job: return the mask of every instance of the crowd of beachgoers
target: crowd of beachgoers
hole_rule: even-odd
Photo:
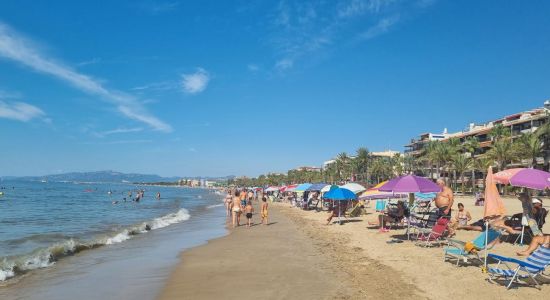
[[[483,272],[489,275],[489,281],[501,283],[510,288],[516,283],[525,283],[537,286],[547,282],[544,276],[550,262],[550,235],[543,233],[547,212],[542,197],[538,197],[534,190],[523,188],[518,189],[513,195],[518,204],[513,206],[521,209],[511,214],[504,214],[503,207],[497,207],[498,213],[487,214],[494,204],[490,193],[478,193],[466,204],[456,200],[455,194],[442,177],[434,183],[427,179],[409,175],[395,179],[413,178],[430,186],[423,192],[410,193],[398,192],[398,187],[390,193],[386,182],[370,188],[364,187],[357,183],[350,183],[340,186],[321,184],[305,184],[276,187],[249,187],[229,190],[225,201],[228,217],[232,217],[233,226],[239,226],[241,213],[246,215],[249,227],[254,210],[253,205],[254,201],[261,203],[261,214],[262,224],[267,224],[267,213],[268,203],[282,203],[305,211],[328,212],[324,224],[346,224],[359,219],[368,221],[367,228],[383,234],[400,229],[402,234],[392,234],[387,244],[409,242],[426,247],[443,247],[445,260],[457,265],[472,264],[480,267]],[[516,258],[498,254],[499,244],[513,245]],[[467,239],[458,239],[462,231],[477,233],[475,237]],[[342,192],[350,191],[353,196],[338,196]],[[476,207],[476,214],[470,211],[472,206]]]

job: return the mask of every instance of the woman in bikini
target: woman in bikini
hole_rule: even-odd
[[[458,203],[458,211],[454,218],[451,220],[451,224],[449,226],[449,233],[452,237],[455,234],[456,230],[468,225],[468,223],[472,218],[469,211],[464,210],[464,206],[462,203]]]

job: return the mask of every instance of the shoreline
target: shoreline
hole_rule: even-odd
[[[288,299],[292,298],[309,299],[346,299],[369,298],[400,299],[407,297],[422,299],[421,292],[412,285],[406,283],[395,269],[380,264],[359,253],[362,249],[348,246],[349,241],[347,237],[321,231],[324,225],[295,215],[285,204],[274,203],[270,207],[270,226],[256,225],[251,228],[242,226],[232,230],[226,236],[211,240],[206,244],[183,251],[180,260],[157,299],[161,300],[180,299]],[[253,221],[259,221],[256,213]]]
[[[390,239],[403,237],[406,229],[396,229],[386,233],[380,233],[367,223],[377,217],[373,204],[367,208],[367,214],[348,220],[341,227],[335,223],[331,226],[323,225],[327,217],[327,212],[304,211],[284,203],[272,203],[270,207],[270,226],[241,227],[231,231],[226,236],[211,240],[204,245],[183,251],[178,262],[157,299],[161,300],[184,299],[295,299],[397,299],[401,298],[422,299],[438,299],[452,295],[461,298],[471,297],[473,290],[477,298],[496,299],[545,299],[550,287],[545,280],[540,290],[523,286],[509,290],[502,286],[490,283],[477,265],[456,266],[454,262],[443,262],[443,247],[428,248],[416,246],[414,242],[387,243]],[[483,216],[483,206],[473,206],[473,198],[460,196],[455,201],[462,202],[471,213],[474,221]],[[492,253],[515,257],[515,251],[524,247],[504,242],[494,247]],[[466,241],[474,239],[479,233],[474,231],[458,231],[456,239]],[[510,214],[521,210],[520,201],[506,198],[505,202]],[[254,214],[254,222],[259,221],[258,215]]]

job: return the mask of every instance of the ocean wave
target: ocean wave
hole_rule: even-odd
[[[168,214],[137,225],[132,226],[121,231],[113,235],[100,237],[93,240],[85,242],[72,238],[54,244],[48,247],[37,249],[30,253],[22,255],[0,258],[0,281],[4,281],[21,274],[37,269],[49,267],[61,258],[73,255],[82,251],[93,249],[107,245],[111,245],[123,242],[130,239],[136,235],[165,227],[188,220],[191,216],[187,210],[183,208],[176,212]]]
[[[212,208],[224,206],[224,204],[222,203],[220,204],[210,205],[205,208],[210,209]]]

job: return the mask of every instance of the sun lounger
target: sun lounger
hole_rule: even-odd
[[[486,249],[491,249],[495,240],[500,237],[501,233],[493,229],[489,229],[488,231],[484,231],[479,234],[477,238],[472,241],[470,247],[471,249],[467,250],[467,242],[462,241],[453,239],[447,239],[448,245],[444,249],[444,261],[451,260],[455,259],[457,267],[461,261],[466,263],[470,259],[474,259],[480,262],[483,262],[483,259],[478,255],[481,251],[485,250],[485,246],[486,238],[487,236],[487,245],[490,246]]]
[[[433,246],[441,242],[448,232],[448,227],[449,219],[442,217],[437,220],[435,225],[430,229],[419,230],[417,237],[417,245],[422,246],[428,247]]]
[[[496,283],[499,278],[506,280],[510,279],[506,286],[508,290],[514,282],[520,282],[519,279],[531,278],[535,283],[538,288],[540,285],[536,278],[543,275],[544,270],[550,265],[550,248],[539,246],[531,255],[524,260],[519,260],[514,258],[506,257],[494,254],[489,254],[489,258],[495,259],[499,262],[495,268],[488,268],[489,277],[489,281]]]

